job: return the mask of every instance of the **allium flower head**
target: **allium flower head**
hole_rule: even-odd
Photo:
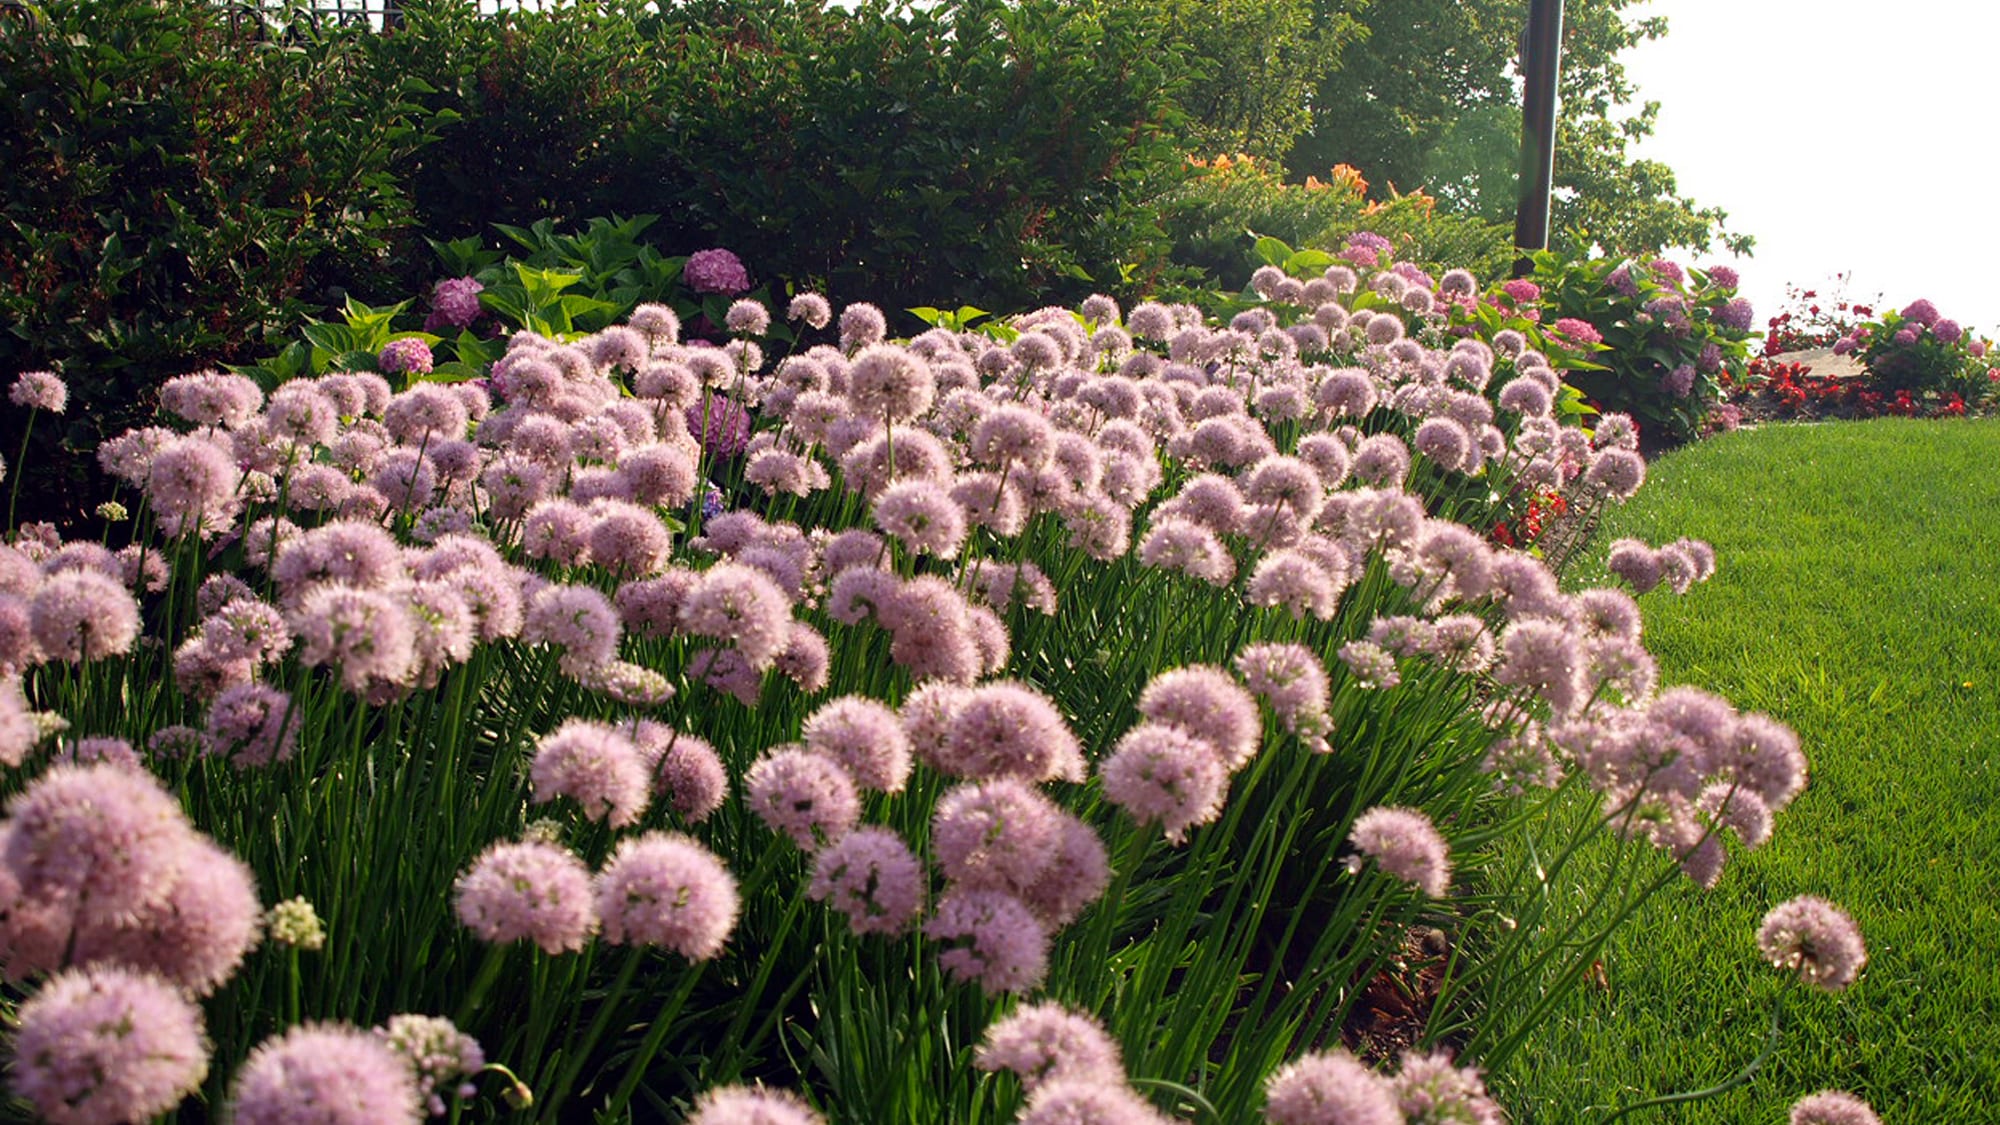
[[[67,386],[59,376],[50,371],[28,371],[18,375],[9,390],[10,401],[17,406],[33,410],[42,410],[58,414],[64,412],[67,402]]]
[[[1577,638],[1565,625],[1544,619],[1523,618],[1511,623],[1501,638],[1499,663],[1493,675],[1499,683],[1535,692],[1559,713],[1570,713],[1582,702],[1584,657]]]
[[[1303,645],[1287,643],[1262,643],[1247,646],[1238,652],[1235,665],[1252,692],[1265,699],[1286,729],[1301,736],[1318,737],[1326,733],[1323,729],[1330,700],[1330,682],[1320,658]]]
[[[36,644],[46,658],[74,664],[129,652],[140,632],[138,603],[121,582],[93,569],[67,569],[48,576],[32,594],[28,607],[29,624]]]
[[[1363,856],[1375,860],[1384,871],[1436,898],[1448,892],[1451,870],[1448,847],[1427,816],[1417,809],[1378,807],[1369,809],[1355,820],[1349,840]],[[1357,856],[1349,859],[1349,870],[1360,870],[1362,860]]]
[[[1170,842],[1181,842],[1190,828],[1212,822],[1219,816],[1227,788],[1228,774],[1216,750],[1206,742],[1176,728],[1148,721],[1129,730],[1098,767],[1105,797],[1141,823],[1161,823]]]
[[[768,330],[770,323],[770,311],[758,300],[742,299],[731,303],[725,315],[724,325],[730,332],[752,336],[761,336]]]
[[[940,964],[953,979],[978,983],[987,994],[1030,991],[1041,983],[1047,972],[1049,936],[1041,923],[1022,901],[1002,891],[960,887],[946,893],[924,929],[925,936],[948,947],[938,956]]]
[[[262,684],[250,683],[225,688],[211,702],[206,732],[208,751],[222,756],[239,768],[262,766],[289,759],[295,750],[302,719],[288,693]]]
[[[747,291],[750,287],[750,278],[742,261],[731,251],[720,247],[695,252],[687,259],[682,272],[682,280],[696,293],[730,296]]]
[[[49,979],[16,1013],[10,1081],[14,1092],[32,1104],[41,1119],[65,1125],[99,1125],[150,1120],[169,1111],[198,1088],[207,1074],[209,1058],[200,1009],[176,988],[154,976],[109,966],[67,970]]]
[[[1309,1054],[1282,1067],[1267,1079],[1264,1119],[1272,1125],[1405,1125],[1392,1085],[1345,1051]]]
[[[475,1075],[485,1066],[484,1052],[476,1040],[461,1031],[447,1018],[399,1013],[374,1032],[411,1067],[432,1116],[442,1116],[447,1111],[443,1093],[449,1085],[455,1088],[459,1080]]]
[[[1825,1090],[1802,1098],[1791,1107],[1788,1118],[1789,1125],[1882,1125],[1880,1118],[1865,1101],[1845,1091]]]
[[[344,685],[351,691],[362,692],[374,681],[393,684],[405,682],[416,670],[415,637],[407,608],[396,599],[379,591],[358,589],[340,583],[315,587],[304,598],[290,623],[300,642],[299,658],[306,666],[336,665]]]
[[[566,660],[576,666],[585,667],[607,663],[616,658],[621,632],[621,619],[609,599],[593,587],[578,585],[548,585],[537,591],[530,600],[523,619],[521,638],[528,643],[546,643],[562,649]]]
[[[696,635],[712,637],[733,643],[752,668],[768,668],[788,643],[791,603],[781,588],[762,570],[738,563],[722,562],[706,570],[681,607],[678,617],[680,630]]]
[[[846,916],[854,933],[894,935],[904,932],[917,918],[922,910],[926,877],[921,863],[898,834],[885,827],[868,826],[858,828],[818,851],[807,895],[815,901],[825,901]]]
[[[1016,1125],[1168,1125],[1172,1121],[1126,1083],[1121,1075],[1108,1078],[1092,1075],[1052,1078],[1034,1090],[1016,1121]]]
[[[901,793],[911,770],[910,745],[896,712],[874,700],[859,696],[848,696],[825,703],[804,721],[801,737],[808,750],[822,754],[845,767],[860,787],[878,792]]]
[[[229,1119],[237,1125],[419,1125],[425,1114],[415,1070],[383,1038],[347,1025],[298,1025],[258,1046],[238,1071],[232,1085]]]
[[[575,855],[550,842],[504,842],[491,845],[454,884],[454,905],[458,920],[483,941],[500,944],[528,938],[549,954],[580,950],[597,926],[589,871]]]
[[[639,944],[663,947],[692,961],[705,961],[719,954],[733,928],[740,908],[736,881],[719,858],[695,840],[678,834],[651,832],[622,840],[596,880],[596,905],[605,940],[614,944]]]
[[[975,1067],[986,1072],[1008,1071],[1019,1077],[1024,1089],[1031,1093],[1045,1082],[1067,1079],[1091,1079],[1122,1084],[1124,1073],[1120,1048],[1096,1019],[1053,1003],[1023,1004],[988,1026],[975,1056]]]
[[[752,765],[745,779],[745,798],[754,813],[772,830],[788,837],[802,850],[812,851],[828,842],[837,840],[853,828],[860,813],[859,796],[852,776],[834,760],[802,748],[781,747],[766,754]]]
[[[1488,1093],[1478,1069],[1456,1066],[1449,1052],[1436,1052],[1419,1056],[1405,1056],[1391,1084],[1408,1125],[1505,1125],[1506,1115]]]
[[[1226,771],[1233,772],[1249,762],[1257,751],[1261,735],[1261,723],[1254,698],[1223,669],[1208,665],[1192,665],[1166,671],[1154,677],[1142,692],[1136,706],[1145,720],[1177,729],[1208,746]]]
[[[787,307],[787,318],[803,322],[809,327],[815,329],[823,329],[831,322],[832,314],[830,305],[826,298],[816,293],[806,292],[798,294],[792,298]]]
[[[11,800],[3,859],[26,896],[62,895],[76,898],[86,920],[124,921],[166,898],[186,866],[195,837],[178,803],[149,775],[114,764],[83,766],[59,765],[49,769]]]
[[[954,557],[964,541],[967,527],[965,511],[944,484],[931,480],[913,479],[895,481],[882,490],[875,499],[874,516],[878,527],[899,541],[911,554],[928,554],[943,558]]]
[[[1033,884],[1054,855],[1063,818],[1052,801],[1025,783],[1007,777],[955,787],[939,799],[932,821],[932,853],[941,870],[956,885],[999,889],[1017,895]]]
[[[684,1125],[826,1125],[824,1120],[793,1093],[761,1087],[729,1086],[710,1089],[701,1095]]]
[[[1061,713],[1047,696],[1024,684],[1001,681],[958,692],[951,700],[952,712],[933,764],[948,774],[971,778],[1015,778],[1032,783],[1056,779],[1081,780],[1085,771],[1081,748]]]
[[[538,741],[530,771],[534,802],[543,803],[562,795],[576,801],[588,818],[618,828],[634,824],[645,809],[650,795],[648,771],[632,741],[618,731],[603,724],[572,718]]]
[[[1801,895],[1770,910],[1761,923],[1756,940],[1764,958],[1779,969],[1797,973],[1801,980],[1830,992],[1839,992],[1853,984],[1868,959],[1861,933],[1851,917],[1830,902],[1817,896]]]

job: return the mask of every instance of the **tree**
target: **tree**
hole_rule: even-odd
[[[1372,182],[1408,190],[1421,186],[1453,210],[1501,222],[1511,219],[1517,202],[1520,122],[1519,40],[1527,20],[1527,0],[1316,0],[1322,18],[1359,20],[1366,32],[1343,53],[1341,68],[1321,81],[1310,99],[1310,124],[1285,157],[1290,175],[1322,174],[1336,162],[1354,165]],[[1629,13],[1646,0],[1567,0],[1551,236],[1557,247],[1574,253],[1647,254],[1675,245],[1704,251],[1717,244],[1747,254],[1752,240],[1725,230],[1726,213],[1680,195],[1670,167],[1631,155],[1630,146],[1653,131],[1657,102],[1630,109],[1635,92],[1619,59],[1622,51],[1667,33],[1665,17],[1637,18]]]

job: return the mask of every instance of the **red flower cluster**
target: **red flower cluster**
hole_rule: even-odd
[[[1495,525],[1490,534],[1491,539],[1502,546],[1513,547],[1526,546],[1536,541],[1542,534],[1549,519],[1562,516],[1567,513],[1567,501],[1560,493],[1552,491],[1530,498],[1526,512],[1511,527],[1504,521]]]

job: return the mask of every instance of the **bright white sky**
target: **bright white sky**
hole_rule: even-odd
[[[1995,86],[2000,58],[2000,7],[1989,0],[1653,0],[1633,13],[1668,17],[1668,35],[1627,52],[1628,74],[1638,88],[1637,101],[1661,101],[1657,135],[1641,142],[1639,152],[1674,168],[1682,194],[1728,211],[1731,229],[1757,237],[1754,257],[1733,261],[1762,322],[1779,308],[1787,282],[1827,292],[1830,274],[1852,271],[1849,297],[1901,307],[1921,296],[1984,337],[2000,339],[2000,152],[1995,143]]]

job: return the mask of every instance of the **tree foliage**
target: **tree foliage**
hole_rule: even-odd
[[[1372,182],[1405,190],[1422,187],[1452,210],[1504,222],[1517,206],[1520,151],[1519,40],[1528,20],[1528,0],[1315,0],[1321,18],[1355,19],[1365,30],[1343,53],[1338,71],[1324,76],[1311,95],[1310,124],[1286,155],[1287,170],[1295,177],[1323,173],[1335,162],[1355,166]],[[1669,166],[1633,155],[1632,146],[1653,131],[1658,103],[1632,104],[1636,93],[1619,58],[1627,49],[1667,34],[1666,18],[1634,14],[1647,0],[1567,0],[1565,11],[1552,229],[1554,247],[1575,254],[1641,255],[1678,245],[1704,251],[1718,244],[1738,253],[1748,253],[1752,239],[1726,231],[1726,213],[1682,196]]]

